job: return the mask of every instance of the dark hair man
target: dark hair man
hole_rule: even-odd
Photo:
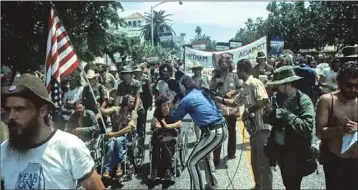
[[[5,189],[76,189],[78,182],[86,189],[104,189],[104,186],[97,173],[94,169],[94,162],[88,149],[82,141],[74,135],[58,130],[51,126],[48,117],[49,111],[55,107],[53,103],[49,98],[49,95],[42,81],[33,75],[28,74],[24,74],[17,78],[10,87],[3,87],[1,91],[3,96],[5,96],[5,108],[9,121],[8,125],[9,131],[9,139],[1,145],[1,177]]]
[[[181,120],[188,114],[190,115],[196,125],[201,129],[202,137],[190,155],[187,162],[191,185],[189,189],[203,189],[203,184],[199,169],[197,170],[200,161],[204,160],[205,169],[207,184],[208,188],[215,186],[217,182],[210,170],[208,155],[224,142],[228,135],[227,126],[225,120],[221,114],[220,110],[217,109],[215,103],[210,98],[205,96],[201,91],[195,88],[195,84],[191,77],[185,75],[180,82],[184,86],[186,95],[180,101],[177,107],[170,115],[171,123]]]
[[[358,62],[346,62],[338,72],[337,78],[339,90],[322,96],[318,101],[317,110],[317,117],[316,132],[318,137],[323,142],[321,151],[323,156],[323,163],[326,181],[326,189],[330,190],[333,189],[356,189],[358,176],[358,146],[357,142],[345,152],[342,152],[342,144],[344,136],[350,134],[357,133],[358,128],[357,124],[358,120],[358,71]]]
[[[98,125],[96,116],[94,112],[85,108],[84,101],[80,99],[81,100],[77,100],[74,104],[75,112],[71,114],[70,119],[69,117],[68,128],[69,132],[70,132],[76,135],[85,142],[89,142],[92,138],[94,134],[98,133],[100,131]]]
[[[262,118],[264,106],[268,103],[268,96],[265,88],[263,84],[260,80],[256,78],[252,75],[253,71],[252,65],[249,60],[244,59],[237,62],[237,73],[238,77],[244,81],[243,85],[243,89],[237,97],[233,99],[226,99],[219,97],[215,97],[216,101],[220,102],[226,105],[233,106],[233,107],[245,105],[246,110],[243,114],[242,119],[246,124],[246,121],[250,119],[250,113],[255,115],[252,119],[252,123],[250,126],[246,125],[245,126],[251,136],[250,140],[250,144],[252,148],[251,153],[252,167],[254,175],[255,181],[255,189],[272,189],[272,174],[271,169],[269,165],[268,159],[264,155],[264,146],[267,139],[270,133],[270,126],[264,123]]]

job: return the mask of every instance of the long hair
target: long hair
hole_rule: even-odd
[[[123,97],[123,98],[120,105],[121,107],[125,107],[128,106],[128,100],[130,97],[134,98],[134,96],[129,94],[128,94],[124,96]]]
[[[154,111],[154,117],[159,121],[161,121],[164,117],[164,115],[161,109],[161,106],[165,103],[166,103],[170,101],[168,97],[163,95],[160,95],[156,100],[155,105],[156,107]]]

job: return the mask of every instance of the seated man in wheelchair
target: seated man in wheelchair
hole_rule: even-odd
[[[126,134],[131,133],[132,130],[134,130],[138,116],[133,112],[135,104],[135,97],[131,95],[125,95],[122,102],[120,106],[114,106],[110,108],[105,109],[101,108],[102,115],[112,116],[112,120],[113,124],[112,127],[112,131],[105,134],[105,139],[110,139],[107,144],[106,147],[107,152],[106,152],[104,160],[104,169],[103,178],[109,178],[113,177],[118,178],[122,177],[123,173],[124,161],[124,152],[125,148]],[[112,175],[113,171],[115,171],[115,175]]]
[[[84,142],[88,144],[91,140],[93,140],[94,135],[98,134],[99,132],[99,125],[98,125],[96,116],[94,112],[85,108],[83,100],[80,99],[75,102],[74,107],[75,105],[75,112],[71,114],[70,119],[69,117],[67,132],[74,134],[84,141]]]
[[[152,180],[156,180],[158,176],[158,169],[163,169],[164,173],[164,180],[171,180],[172,156],[174,152],[176,142],[175,138],[178,136],[178,132],[175,128],[180,128],[182,125],[181,121],[169,124],[166,120],[170,112],[169,109],[171,103],[169,98],[161,94],[156,101],[156,108],[154,112],[154,115],[151,126],[153,133],[151,142],[152,148],[152,167],[153,169],[150,177]]]

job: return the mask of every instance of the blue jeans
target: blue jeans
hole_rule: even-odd
[[[106,148],[107,151],[104,160],[104,171],[106,171],[110,172],[112,168],[117,168],[118,164],[122,164],[124,161],[125,140],[125,136],[122,136],[112,139],[107,143]],[[116,149],[115,147],[116,144]]]

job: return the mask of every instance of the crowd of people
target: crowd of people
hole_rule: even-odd
[[[246,59],[239,60],[235,65],[230,54],[223,53],[215,59],[217,67],[210,78],[202,74],[203,66],[196,61],[191,68],[193,76],[188,76],[178,64],[168,63],[160,65],[158,78],[144,63],[133,67],[126,65],[122,67],[99,65],[85,67],[85,82],[80,74],[75,73],[62,82],[63,99],[61,107],[55,107],[40,77],[30,74],[23,74],[15,79],[12,83],[2,79],[2,97],[1,150],[2,184],[5,189],[19,188],[52,189],[73,189],[80,185],[89,189],[103,189],[104,186],[95,168],[93,159],[88,148],[88,143],[102,133],[106,140],[106,151],[104,157],[102,178],[121,178],[124,173],[124,156],[126,137],[134,131],[139,135],[139,143],[144,146],[148,111],[155,107],[153,119],[150,125],[152,131],[151,144],[153,148],[151,159],[153,169],[150,178],[154,180],[160,178],[172,180],[172,158],[175,145],[174,140],[183,125],[181,121],[188,113],[196,126],[195,130],[198,140],[187,161],[187,166],[190,176],[190,189],[212,189],[218,186],[214,171],[221,161],[222,143],[228,138],[227,159],[236,159],[236,126],[238,120],[242,120],[250,136],[251,162],[255,185],[254,189],[272,189],[272,166],[279,165],[285,189],[300,189],[302,178],[317,171],[317,152],[312,146],[315,134],[321,141],[319,161],[324,167],[327,189],[356,189],[355,181],[358,177],[358,147],[357,143],[345,152],[341,152],[343,136],[358,132],[358,70],[357,47],[352,46],[342,51],[344,56],[332,58],[328,65],[318,56],[318,64],[312,56],[295,55],[290,51],[285,51],[276,61],[274,57],[267,58],[264,52],[258,52],[256,64]],[[206,185],[203,181],[198,168],[201,161],[205,164]],[[134,156],[144,157],[144,150]]]

